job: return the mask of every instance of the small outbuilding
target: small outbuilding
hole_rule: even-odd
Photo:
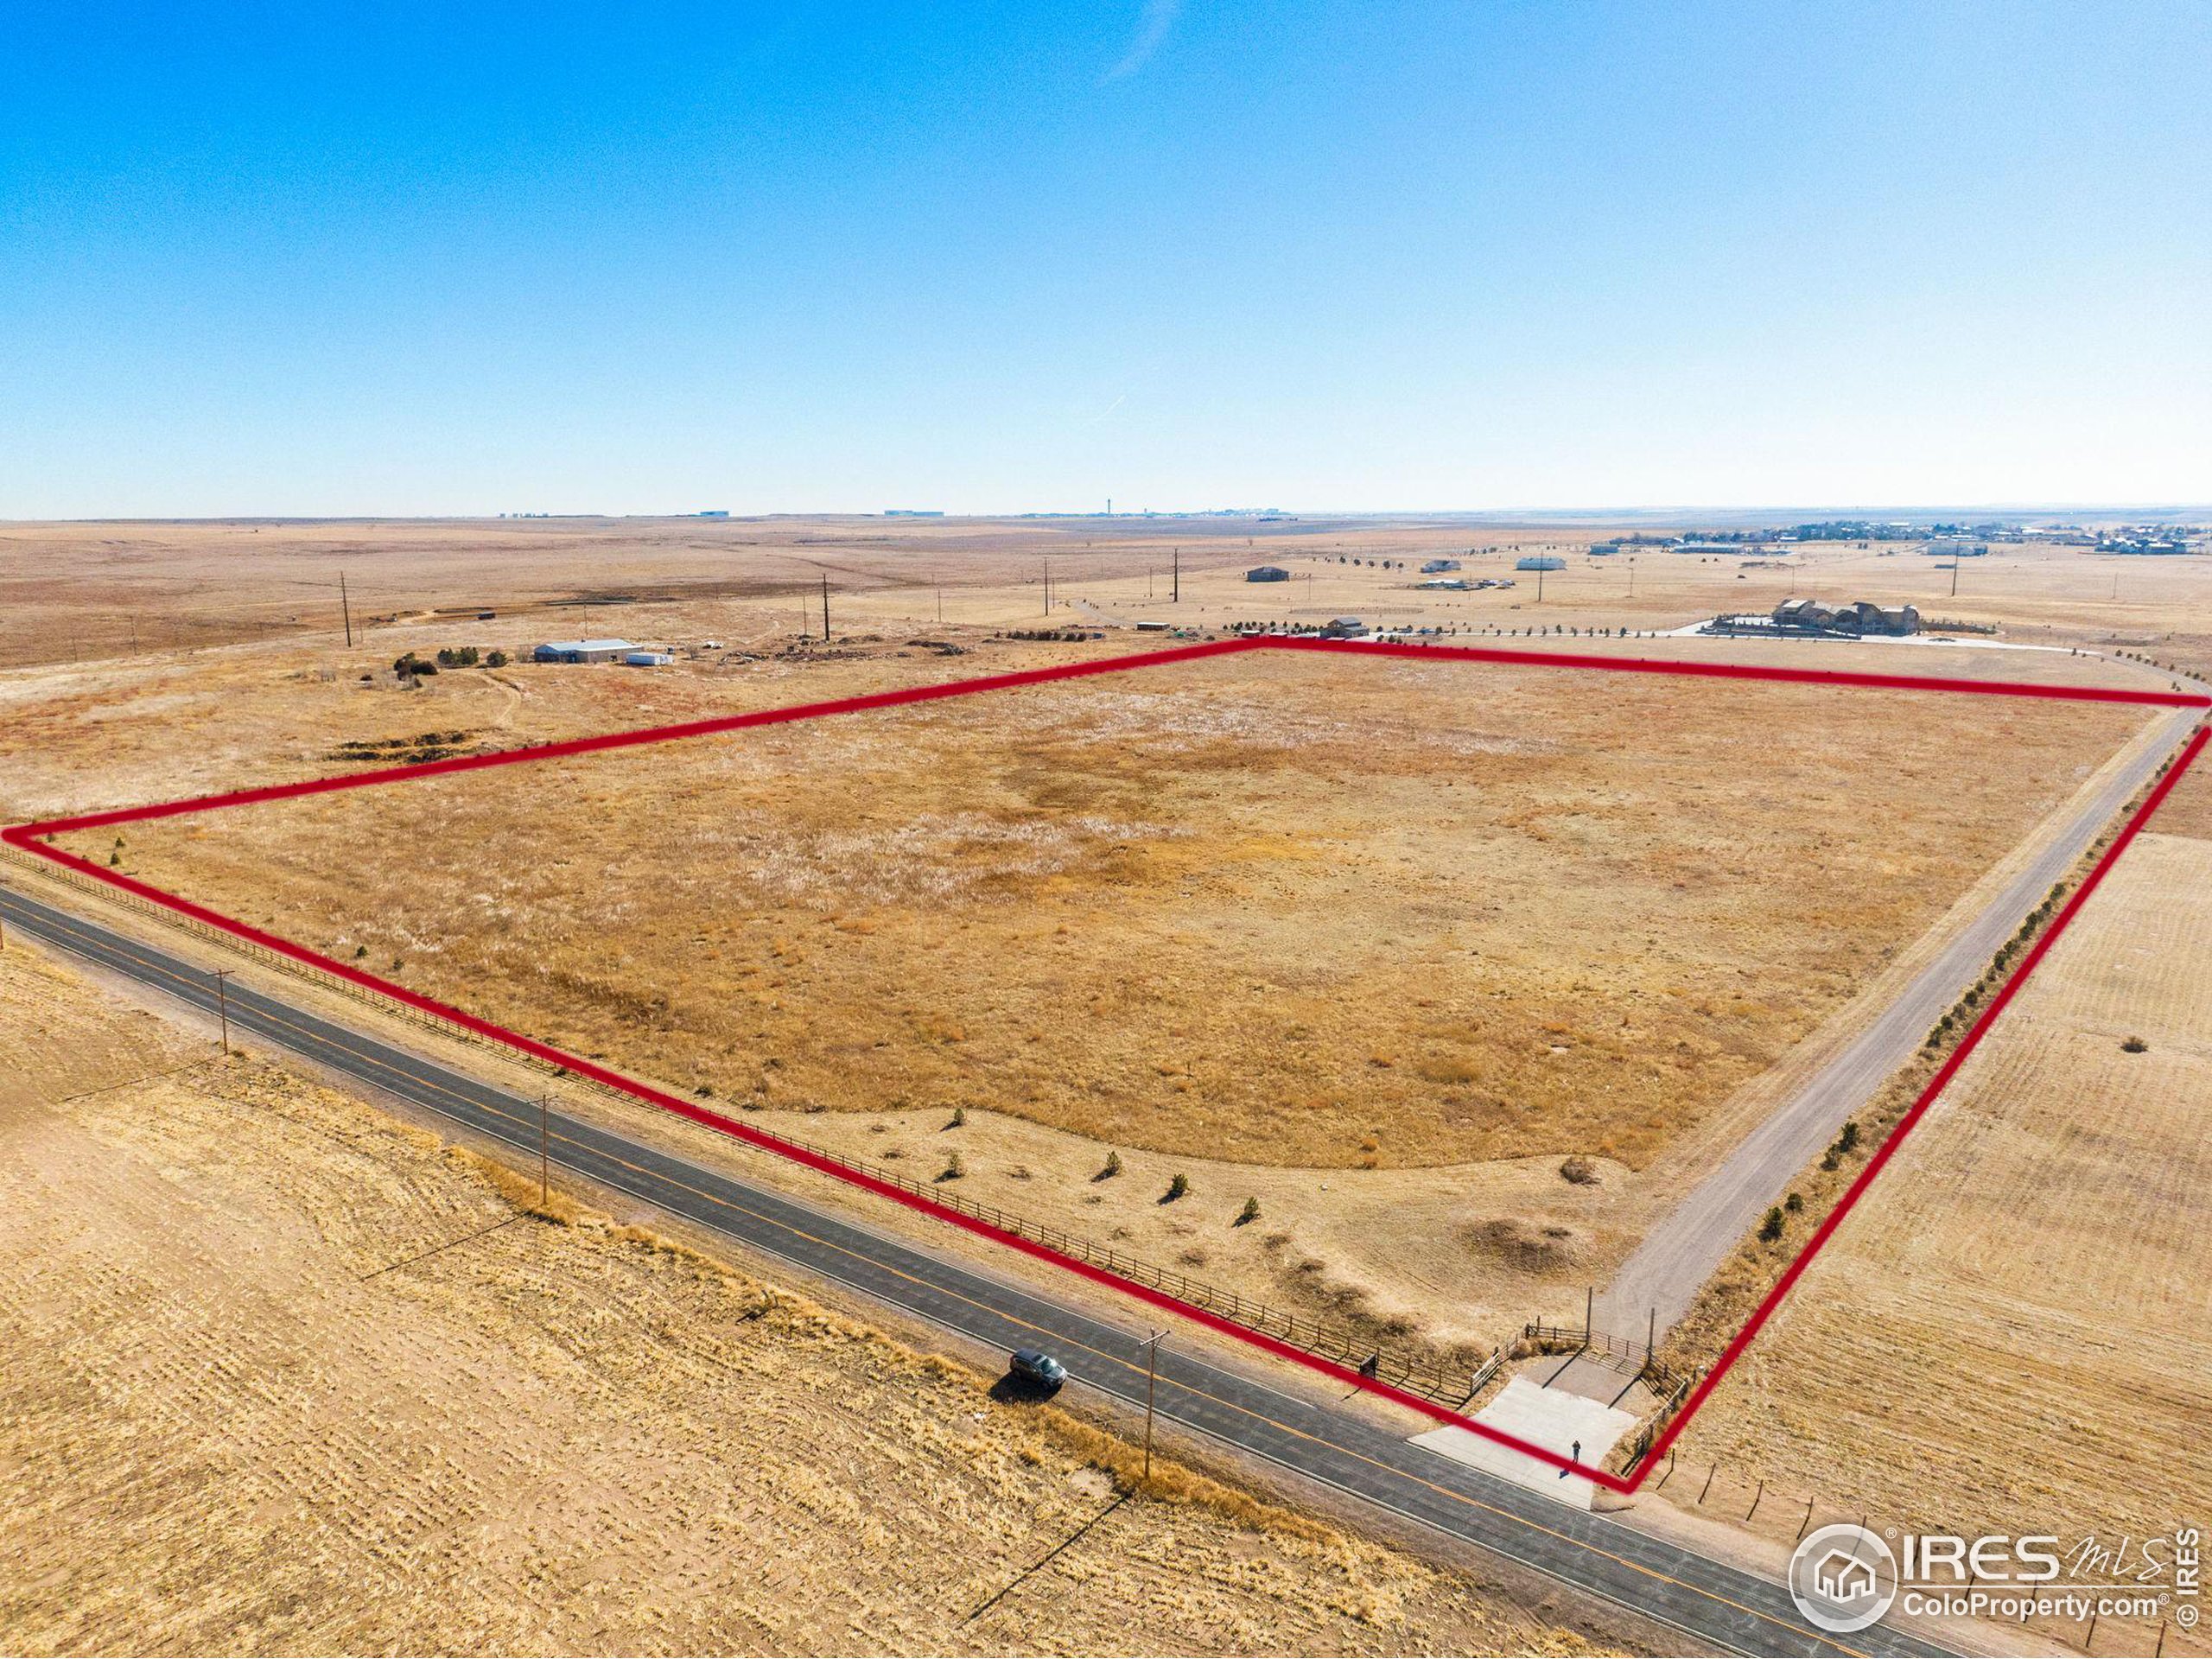
[[[537,647],[532,653],[533,660],[541,663],[561,663],[570,664],[613,662],[639,649],[631,642],[618,639],[607,639],[545,643]]]
[[[1554,556],[1538,555],[1525,556],[1517,560],[1515,568],[1520,571],[1559,571],[1566,569],[1565,559]]]
[[[1249,582],[1269,582],[1288,581],[1290,574],[1286,569],[1271,565],[1264,565],[1248,569],[1245,579]]]
[[[1426,562],[1420,567],[1421,575],[1433,575],[1460,571],[1462,568],[1461,563],[1456,559],[1435,558]]]
[[[628,652],[621,659],[626,665],[645,667],[668,665],[674,661],[673,655],[666,652],[648,649]]]

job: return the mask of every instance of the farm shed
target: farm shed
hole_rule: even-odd
[[[632,643],[623,639],[614,639],[545,643],[537,646],[532,653],[533,660],[542,663],[584,663],[613,662],[638,649]]]

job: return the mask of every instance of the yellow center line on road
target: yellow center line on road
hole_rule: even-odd
[[[1292,1437],[1320,1446],[1465,1506],[1577,1548],[1649,1580],[1690,1593],[1861,1659],[1859,1650],[1846,1647],[1834,1637],[1801,1626],[1606,1550],[1601,1547],[1416,1475],[1318,1433],[1279,1421],[1240,1402],[1171,1378],[1170,1386]],[[563,1135],[550,1138],[735,1214],[741,1215],[917,1287],[1096,1357],[1137,1377],[1146,1374],[1128,1358],[1102,1351],[790,1224]],[[397,1067],[343,1040],[332,1039],[280,1015],[257,1007],[254,1015],[394,1077],[524,1128],[534,1127],[527,1119]],[[162,963],[63,923],[60,931],[129,959],[175,983],[198,988],[198,982],[172,970]]]

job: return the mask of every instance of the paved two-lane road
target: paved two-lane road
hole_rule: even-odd
[[[1358,1414],[1286,1392],[1248,1369],[1184,1352],[1161,1347],[1157,1409],[1179,1425],[1676,1629],[1694,1649],[1763,1654],[1932,1654],[1943,1650],[1886,1625],[1839,1641],[1807,1626],[1780,1586],[1649,1536],[1613,1517],[1575,1510],[1415,1448]],[[995,1349],[1040,1346],[1063,1357],[1076,1384],[1139,1405],[1146,1390],[1138,1321],[1115,1322],[867,1229],[844,1215],[732,1178],[564,1114],[550,1117],[552,1158],[564,1168],[726,1236],[753,1252],[776,1258]],[[538,1105],[300,1007],[272,988],[232,980],[227,999],[230,1022],[323,1067],[536,1156]],[[215,1007],[209,976],[179,957],[3,886],[0,911],[8,926],[200,1010]]]

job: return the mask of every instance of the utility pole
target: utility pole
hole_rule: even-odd
[[[1147,1338],[1147,1379],[1145,1427],[1143,1446],[1143,1479],[1148,1483],[1151,1474],[1157,1353],[1158,1344],[1166,1333],[1155,1328]]]
[[[1537,569],[1538,585],[1535,603],[1541,605],[1545,569],[1540,555]]]
[[[940,626],[944,621],[944,599],[942,585],[937,588],[937,620]]]
[[[1179,546],[1172,550],[1173,568],[1171,602],[1179,603]]]
[[[353,647],[353,642],[350,623],[350,604],[345,574],[340,570],[340,580],[341,594],[341,611],[344,622],[346,645],[348,651]]]
[[[230,1052],[227,1036],[227,1007],[226,982],[233,969],[218,969],[212,972],[217,983],[221,1052],[226,1058]]]
[[[1050,577],[1049,557],[1043,560],[1044,601],[1045,613],[1048,618],[1052,609],[1052,598]]]
[[[826,573],[821,578],[822,588],[821,592],[823,632],[823,642],[825,646],[830,642],[830,591]]]
[[[1955,552],[1951,566],[1951,579],[1950,595],[1956,596],[1960,567],[1962,561],[1962,555]]]

